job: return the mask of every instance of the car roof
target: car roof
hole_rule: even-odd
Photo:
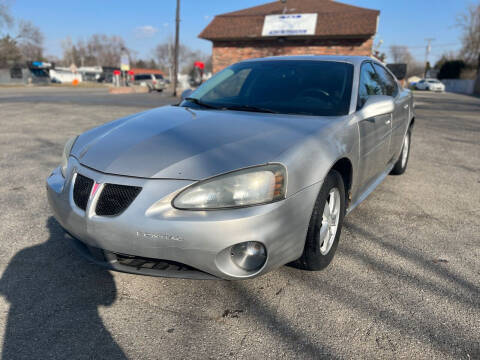
[[[286,60],[309,61],[324,61],[345,62],[350,63],[354,65],[360,65],[364,61],[368,60],[380,63],[378,60],[372,57],[364,56],[350,56],[328,55],[297,55],[293,56],[275,56],[260,58],[246,60],[241,62],[247,62],[279,60]]]

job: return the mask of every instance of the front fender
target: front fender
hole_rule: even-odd
[[[287,197],[296,193],[323,180],[330,170],[339,159],[344,158],[348,158],[352,164],[353,172],[353,179],[355,179],[356,165],[358,162],[358,126],[356,122],[351,120],[354,117],[349,116],[337,121],[308,137],[296,146],[277,157],[276,161],[286,165],[288,174]]]

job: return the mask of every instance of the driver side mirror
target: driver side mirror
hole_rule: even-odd
[[[364,119],[370,118],[386,114],[393,113],[395,105],[392,97],[384,95],[373,95],[368,97],[368,98],[362,107],[358,112],[360,116]]]

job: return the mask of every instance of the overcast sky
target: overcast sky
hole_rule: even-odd
[[[140,57],[149,58],[155,45],[163,41],[174,33],[175,0],[141,0],[137,1],[115,0],[88,0],[76,1],[54,0],[43,1],[29,0],[10,0],[12,15],[17,19],[29,20],[41,28],[46,38],[46,54],[61,56],[61,41],[68,35],[74,40],[85,38],[94,33],[103,33],[111,35],[121,35],[126,41],[128,47],[137,51]],[[344,0],[340,2],[381,10],[378,33],[376,39],[384,40],[381,50],[388,54],[389,45],[407,45],[418,60],[423,61],[425,56],[425,38],[436,38],[432,45],[432,55],[430,60],[434,62],[444,51],[454,51],[459,49],[459,29],[455,27],[456,18],[473,1],[463,0]],[[182,0],[181,11],[181,41],[190,47],[202,50],[208,54],[211,50],[211,42],[196,37],[215,15],[269,2],[264,0]]]

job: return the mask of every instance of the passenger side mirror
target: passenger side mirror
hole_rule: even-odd
[[[183,100],[188,97],[193,93],[193,90],[192,89],[188,89],[184,91],[183,91],[181,95],[181,99]]]
[[[392,113],[394,110],[395,105],[392,97],[384,95],[373,95],[368,97],[362,108],[358,111],[359,115],[364,119],[370,118],[381,115]]]

